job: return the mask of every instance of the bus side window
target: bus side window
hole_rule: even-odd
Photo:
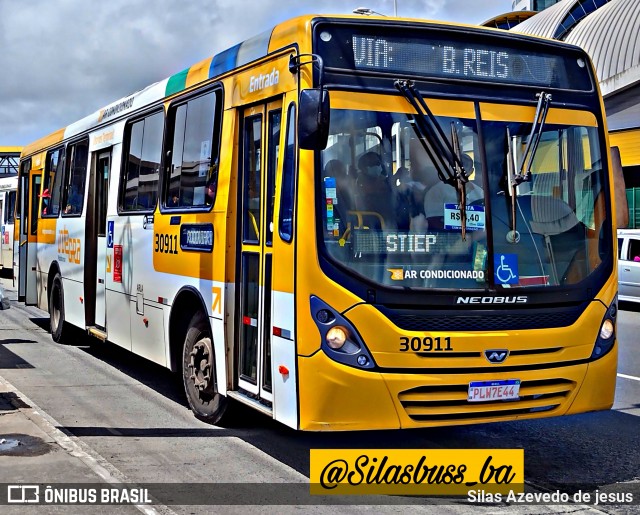
[[[83,208],[88,156],[88,139],[68,146],[67,156],[68,154],[68,176],[63,194],[63,215],[78,215],[82,214]]]
[[[281,109],[270,111],[268,117],[268,151],[269,153],[267,162],[266,207],[266,245],[272,246],[272,232],[274,216],[273,212],[275,201],[275,180],[278,161],[279,148],[281,125]]]
[[[261,161],[262,139],[262,114],[245,118],[244,139],[244,167],[243,220],[243,241],[248,242],[260,242],[261,210]]]
[[[20,162],[20,174],[16,194],[16,199],[18,203],[18,206],[16,210],[16,217],[19,221],[22,215],[21,211],[25,208],[25,217],[29,216],[26,210],[26,200],[23,189],[25,181],[27,180],[31,169],[31,158],[29,158]],[[22,234],[26,234],[26,230],[24,225],[21,225],[21,230]]]
[[[160,163],[164,125],[163,111],[159,111],[128,124],[125,130],[124,141],[126,153],[122,161],[121,180],[119,207],[121,212],[152,212],[157,202]]]
[[[168,114],[167,161],[165,165],[163,207],[180,209],[191,208],[209,208],[213,203],[217,186],[219,142],[222,103],[220,90],[216,89],[205,94],[194,97],[171,107]]]
[[[30,231],[31,235],[37,235],[38,219],[38,203],[40,195],[41,187],[41,176],[36,174],[31,176],[31,210],[30,214],[31,218],[30,225]]]
[[[63,164],[65,152],[64,147],[50,151],[47,155],[44,171],[42,189],[41,216],[47,218],[57,218],[60,210],[62,186],[64,177],[63,169]]]
[[[279,221],[279,233],[282,240],[286,242],[291,242],[293,237],[293,221],[294,207],[296,154],[295,149],[295,124],[296,115],[295,104],[291,103],[288,111],[287,122],[286,145],[284,156]]]
[[[7,214],[5,218],[5,223],[10,223],[8,224],[14,223],[14,219],[16,199],[16,192],[11,190],[8,194],[6,202],[7,202]]]

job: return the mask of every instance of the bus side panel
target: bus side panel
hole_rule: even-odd
[[[128,350],[131,350],[131,333],[128,297],[119,292],[115,291],[111,289],[107,289],[105,293],[106,303],[108,337],[109,341]],[[110,320],[115,322],[109,323]]]
[[[56,245],[39,245],[46,254],[45,262],[50,264],[55,257],[58,262],[63,281],[65,320],[72,325],[84,329],[85,325],[84,298],[84,247],[87,243],[85,239],[85,218],[81,217],[64,217],[58,218],[56,240]],[[45,269],[40,272],[48,273],[48,264]]]
[[[52,263],[58,260],[56,237],[57,233],[57,219],[46,219],[41,218],[38,222],[38,248],[36,269],[37,273],[36,279],[37,283],[37,306],[43,310],[48,311],[49,294],[48,287],[48,280],[54,278],[49,278],[49,271]]]
[[[282,124],[279,162],[284,164],[277,169],[274,215],[273,249],[274,269],[272,283],[273,291],[271,340],[272,344],[272,357],[271,361],[273,384],[273,415],[275,419],[295,429],[299,428],[298,407],[298,366],[296,352],[298,335],[295,320],[295,256],[296,234],[291,242],[286,242],[281,235],[280,218],[283,197],[284,175],[283,167],[292,166],[296,169],[296,157],[294,148],[288,148],[289,137],[295,129],[295,117],[288,119],[295,112],[290,109],[297,96],[297,89],[285,95],[282,107]],[[289,374],[281,374],[280,366],[285,367]],[[275,327],[279,329],[281,336],[274,334]]]
[[[225,314],[229,320],[234,320],[235,312],[235,307],[232,302],[228,302],[227,299],[235,299],[235,284],[231,283],[226,285],[221,282],[214,281],[211,288],[221,292],[218,300],[214,294],[212,301],[212,316],[211,320],[215,359],[216,372],[218,391],[225,396],[233,374],[229,374],[227,356],[225,345],[225,325],[227,333],[230,331],[233,332],[233,323],[226,324],[224,318]],[[233,362],[232,358],[228,362]]]
[[[129,216],[122,253],[123,265],[123,284],[130,297],[129,307],[131,326],[132,351],[136,354],[151,360],[163,366],[167,366],[164,333],[164,321],[163,310],[157,301],[159,296],[154,285],[160,284],[173,283],[170,277],[165,274],[155,272],[153,265],[154,255],[154,223],[148,223],[149,215]]]
[[[281,337],[272,334],[272,358],[271,362],[274,394],[274,418],[279,421],[293,428],[298,428],[297,369],[297,364],[295,346],[296,336],[294,330],[294,317],[295,301],[293,293],[280,292],[273,290],[272,320],[273,326],[283,329],[283,336]],[[284,366],[289,373],[283,374],[280,368]]]
[[[122,258],[122,252],[125,242],[125,237],[128,225],[128,217],[119,217],[117,208],[122,154],[122,145],[115,145],[112,150],[111,175],[109,183],[109,190],[107,212],[107,226],[113,223],[113,244],[111,248],[107,248],[107,263],[105,285],[106,327],[109,341],[131,351],[131,335],[129,290],[125,290],[125,272],[126,264]]]
[[[131,216],[108,216],[108,223],[113,219],[114,227],[114,248],[107,251],[111,256],[111,274],[107,269],[106,288],[106,307],[107,311],[106,326],[109,340],[131,351],[131,323],[130,304],[137,299],[132,289],[131,264],[128,260],[132,257],[130,250],[133,242],[131,234]],[[114,200],[118,197],[114,195]]]

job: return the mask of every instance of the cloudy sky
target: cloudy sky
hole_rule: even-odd
[[[80,0],[0,0],[0,145],[24,145],[89,114],[109,103],[164,78],[293,16],[311,13],[350,13],[353,8],[364,6],[384,14],[393,15],[394,0],[111,0],[107,2]],[[510,9],[512,0],[397,0],[398,15],[477,24]]]

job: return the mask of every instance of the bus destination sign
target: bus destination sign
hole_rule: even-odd
[[[562,67],[564,59],[556,56],[542,55],[519,50],[505,50],[484,45],[474,45],[467,42],[408,41],[374,36],[359,36],[353,35],[352,42],[355,69],[378,71],[407,72],[444,77],[486,81],[491,81],[550,86],[563,81],[566,72]]]
[[[397,78],[418,77],[429,79],[459,80],[585,91],[591,91],[594,87],[584,53],[576,48],[555,48],[541,41],[525,41],[516,37],[510,38],[498,37],[490,33],[483,34],[481,39],[473,32],[458,33],[429,30],[402,30],[382,28],[375,33],[354,27],[322,25],[317,30],[316,46],[329,73],[336,69],[349,69],[361,72],[392,74]]]

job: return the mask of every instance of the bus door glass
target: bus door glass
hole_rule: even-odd
[[[111,158],[111,149],[97,151],[93,154],[90,175],[90,192],[86,225],[87,243],[91,241],[97,242],[96,246],[86,244],[85,249],[85,291],[87,300],[85,304],[87,325],[94,325],[101,329],[106,327],[106,316],[105,285],[107,269],[111,269],[113,265],[107,261],[108,248],[113,248],[113,238],[114,226],[113,222],[107,228],[107,200],[108,196]]]
[[[27,257],[29,226],[28,220],[29,218],[28,204],[29,194],[29,176],[31,168],[31,159],[21,162],[20,180],[19,187],[20,191],[18,212],[20,217],[19,246],[18,254],[19,254],[18,264],[19,268],[18,297],[20,301],[24,301],[26,294],[26,279]]]
[[[276,266],[272,250],[274,224],[273,219],[278,149],[280,138],[281,112],[281,100],[254,107],[245,111],[243,119],[241,137],[242,161],[240,199],[241,212],[240,221],[240,251],[239,290],[241,310],[239,336],[238,375],[240,388],[267,401],[273,401],[271,350],[272,316],[272,271]]]
[[[20,232],[18,238],[18,271],[19,275],[18,282],[18,300],[23,301],[27,294],[27,253],[29,238],[29,173],[31,170],[31,159],[20,163],[20,197],[18,211],[20,218]]]
[[[27,242],[26,247],[30,247],[27,251],[25,274],[26,280],[26,293],[25,304],[30,305],[37,305],[37,275],[36,271],[37,255],[37,241],[38,219],[39,205],[41,189],[41,182],[42,178],[40,170],[31,170],[29,196],[30,208],[29,217]],[[27,225],[25,222],[25,230]]]

